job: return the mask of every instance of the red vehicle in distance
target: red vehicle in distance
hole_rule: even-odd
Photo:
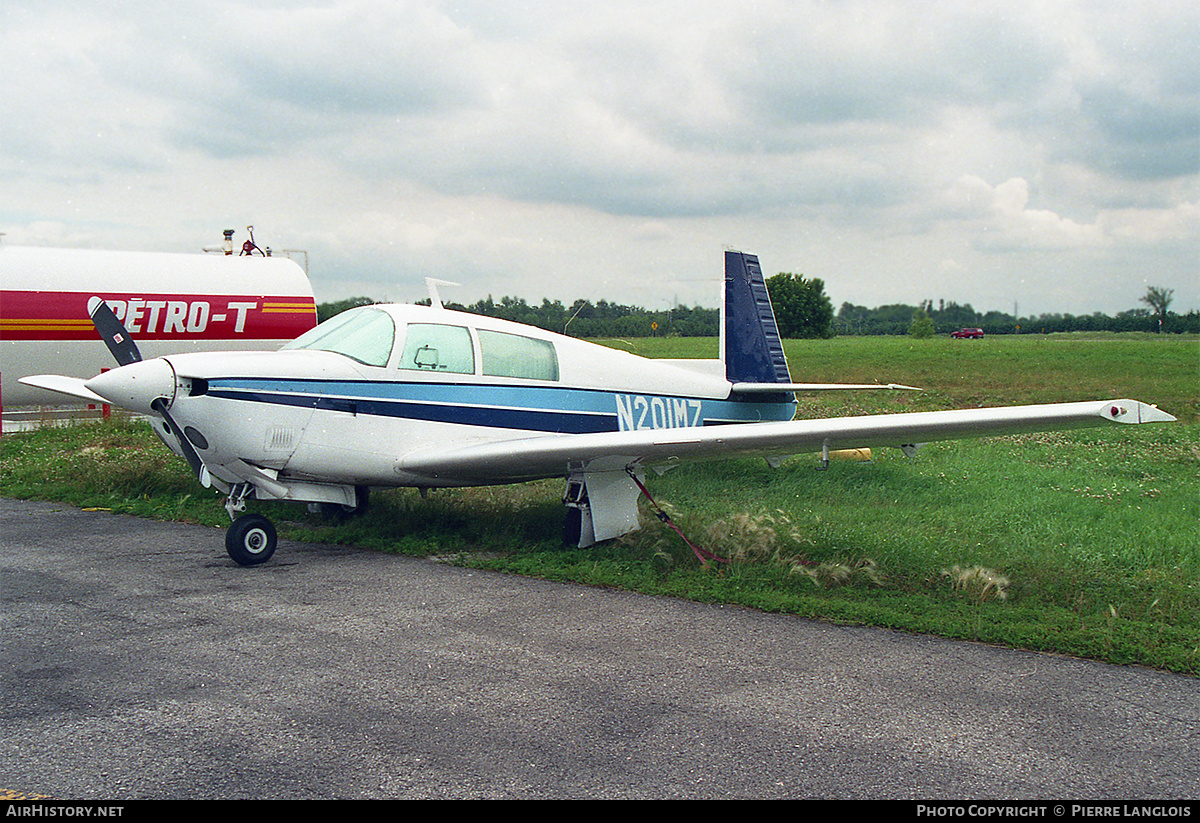
[[[961,339],[980,339],[984,337],[984,333],[982,329],[978,328],[963,328],[949,334],[952,338]]]

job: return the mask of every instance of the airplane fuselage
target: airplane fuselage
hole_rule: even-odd
[[[736,423],[790,420],[795,411],[793,394],[742,398],[731,394],[731,384],[711,364],[688,367],[676,361],[657,361],[530,327],[444,309],[399,305],[356,308],[339,340],[301,339],[282,351],[270,353],[185,354],[165,358],[175,375],[170,408],[213,476],[228,483],[242,482],[244,463],[269,471],[281,486],[296,481],[358,486],[454,486],[524,481],[539,476],[569,476],[572,467],[565,463],[554,473],[511,471],[501,478],[483,472],[478,480],[415,473],[404,468],[404,455],[434,447],[447,450],[480,443],[556,435],[691,428]],[[390,329],[390,341],[371,332]],[[166,395],[166,387],[155,387],[149,394]]]

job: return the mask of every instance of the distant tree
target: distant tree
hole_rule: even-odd
[[[932,337],[935,331],[935,327],[932,319],[927,312],[922,309],[914,313],[912,321],[909,327],[909,335],[915,338],[922,339]]]
[[[825,294],[823,280],[816,278],[806,279],[801,275],[789,273],[780,273],[766,280],[780,334],[785,338],[828,338],[833,336],[833,322],[834,312],[830,298]]]
[[[871,310],[862,306],[857,306],[848,302],[844,302],[837,313],[835,327],[838,334],[863,334],[868,320],[871,314]]]
[[[323,322],[336,315],[351,308],[377,303],[374,299],[367,297],[354,297],[328,303],[322,303],[317,305],[317,318],[318,322]]]
[[[1146,295],[1141,298],[1141,302],[1145,303],[1150,306],[1152,311],[1158,316],[1160,323],[1165,321],[1167,317],[1168,309],[1173,299],[1174,290],[1152,286],[1148,288]]]
[[[951,330],[964,327],[975,327],[981,325],[981,315],[969,304],[961,305],[952,301],[939,300],[939,306],[935,312],[928,306],[928,312],[938,330]]]

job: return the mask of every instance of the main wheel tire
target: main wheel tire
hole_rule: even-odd
[[[252,566],[260,564],[270,559],[274,552],[277,544],[277,534],[274,526],[266,517],[255,513],[241,515],[232,523],[226,533],[226,547],[228,555],[241,566]]]
[[[562,534],[562,540],[565,545],[574,546],[578,546],[581,538],[582,528],[582,512],[578,507],[570,506],[566,507],[564,523]]]
[[[369,487],[359,485],[355,487],[355,505],[350,506],[334,503],[320,503],[319,507],[322,515],[327,518],[342,522],[353,516],[357,516],[365,513],[369,507]]]

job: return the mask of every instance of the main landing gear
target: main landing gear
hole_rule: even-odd
[[[355,505],[349,505],[334,503],[328,503],[310,504],[310,512],[315,505],[322,515],[339,522],[343,522],[350,517],[363,514],[368,508],[370,504],[369,487],[360,485],[355,487]]]

